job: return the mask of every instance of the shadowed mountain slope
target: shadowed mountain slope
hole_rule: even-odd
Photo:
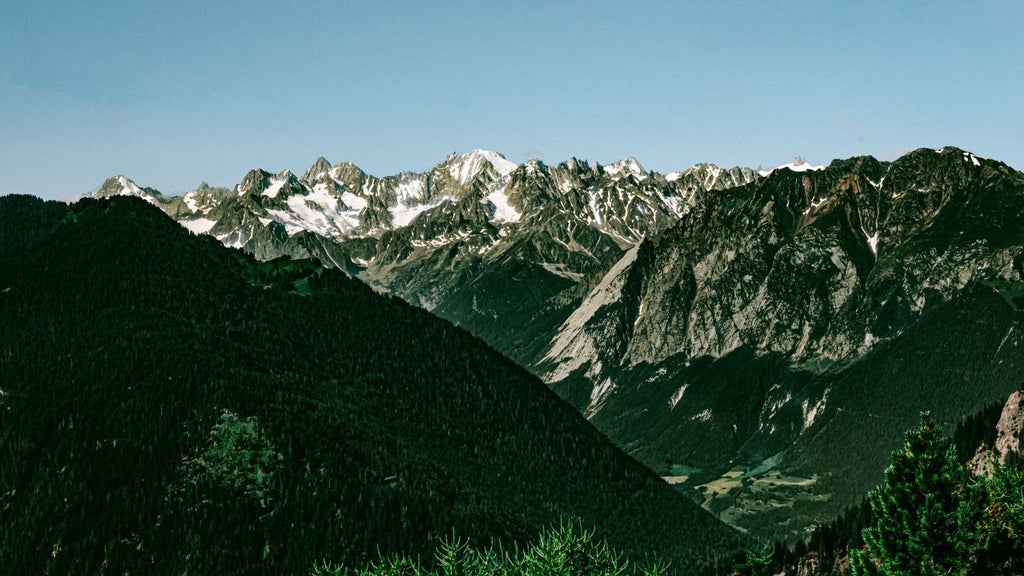
[[[320,559],[359,563],[382,550],[428,555],[441,537],[455,533],[480,541],[519,541],[562,519],[578,519],[630,555],[657,554],[685,574],[739,545],[738,536],[616,448],[544,384],[463,331],[397,299],[384,297],[345,275],[310,262],[283,260],[261,263],[206,236],[193,236],[154,207],[133,198],[87,199],[71,206],[21,196],[0,198],[0,459],[0,563],[9,573],[300,574]]]

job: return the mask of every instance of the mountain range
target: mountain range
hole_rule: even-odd
[[[605,166],[575,159],[550,167],[535,159],[516,166],[494,151],[452,155],[430,171],[377,178],[353,165],[317,160],[303,176],[253,170],[232,190],[203,186],[181,197],[168,197],[118,176],[105,182],[97,196],[135,195],[155,204],[186,227],[261,258],[312,258],[460,325],[542,378],[617,444],[732,525],[760,536],[795,536],[856,504],[879,479],[886,460],[924,408],[948,427],[1017,389],[1022,362],[1019,302],[1024,292],[1024,175],[1004,164],[952,147],[916,150],[890,163],[862,156],[815,167],[801,160],[772,170],[723,169],[708,163],[665,175],[647,171],[631,158]]]
[[[754,170],[703,164],[665,175],[647,172],[632,158],[604,166],[574,159],[550,167],[536,159],[517,166],[495,152],[478,150],[464,154],[453,154],[428,172],[375,177],[348,163],[332,165],[321,156],[300,178],[288,171],[273,174],[259,169],[250,171],[234,189],[212,188],[205,183],[181,197],[168,197],[150,188],[142,188],[122,175],[107,180],[93,196],[135,195],[155,204],[192,231],[212,235],[228,246],[239,247],[261,259],[287,255],[294,258],[313,258],[470,329],[520,363],[529,364],[538,351],[535,335],[551,332],[567,315],[572,302],[549,314],[550,302],[645,238],[674,224],[706,190],[721,190],[753,181],[758,175]],[[510,335],[503,320],[539,311],[546,312]]]

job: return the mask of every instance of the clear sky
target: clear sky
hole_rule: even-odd
[[[706,160],[724,166],[776,166],[801,154],[814,164],[865,153],[888,160],[914,148],[953,145],[1024,168],[1024,1],[754,1],[744,2],[624,1],[393,1],[305,2],[292,0],[175,2],[34,0],[6,3],[0,16],[0,194],[29,193],[49,198],[69,198],[97,189],[105,178],[119,173],[169,194],[183,194],[202,181],[232,187],[252,167],[301,173],[321,154],[332,162],[351,161],[375,176],[430,169],[450,152],[484,148],[499,151],[517,163],[536,156],[552,164],[574,156],[605,164],[632,155],[647,168],[668,173]]]

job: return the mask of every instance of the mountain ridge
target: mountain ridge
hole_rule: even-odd
[[[1008,365],[1019,366],[1017,294],[1022,287],[1024,240],[1024,173],[958,149],[919,150],[889,164],[867,157],[835,161],[822,170],[799,172],[784,170],[746,186],[708,195],[675,225],[604,268],[608,274],[579,301],[583,302],[553,334],[531,367],[628,451],[682,485],[694,486],[703,502],[752,530],[763,529],[775,506],[792,504],[794,497],[815,499],[819,523],[826,509],[837,514],[878,481],[840,457],[843,451],[859,453],[858,463],[886,456],[900,439],[900,427],[909,428],[917,411],[932,408],[950,426],[986,401],[1008,394],[1015,383]],[[964,327],[972,327],[959,342],[973,357],[948,352]],[[865,427],[874,427],[879,434],[851,441]],[[748,484],[728,480],[741,469]],[[763,497],[772,491],[791,493],[785,498]],[[742,502],[731,508],[726,502],[738,495]],[[799,509],[787,522],[803,522]],[[768,515],[746,515],[759,507]],[[670,469],[698,470],[674,475]]]
[[[665,175],[647,171],[632,158],[604,166],[573,158],[552,167],[536,160],[498,170],[483,154],[453,155],[429,172],[375,179],[352,165],[315,161],[315,184],[299,182],[293,193],[231,206],[212,234],[263,259],[283,254],[315,258],[462,326],[540,377],[627,451],[674,482],[679,489],[735,525],[767,536],[793,536],[849,506],[877,481],[866,463],[889,453],[912,423],[908,416],[946,398],[974,408],[1007,392],[1007,366],[1016,366],[1018,301],[1024,292],[1024,174],[1002,163],[953,147],[918,149],[888,163],[865,155],[814,167],[802,158],[768,171],[702,165]],[[967,343],[977,357],[967,362],[979,382],[964,396],[951,377],[967,377],[955,353],[932,359],[907,340],[918,337],[938,350],[952,345],[941,329],[963,326],[970,310],[985,322]],[[891,406],[875,405],[879,398],[860,399],[889,422],[856,449],[865,465],[852,468],[839,461],[839,451],[860,427],[875,426],[856,405],[857,389],[894,397]],[[336,198],[350,235],[342,239],[316,234],[300,224],[316,220],[327,197]],[[775,529],[765,520],[795,502],[803,502],[792,519]],[[889,364],[906,374],[937,378],[934,391],[922,381],[899,383]],[[951,426],[966,414],[931,406]],[[943,373],[923,370],[922,361],[946,367]],[[984,349],[995,338],[1000,354]],[[747,483],[729,480],[740,469]],[[901,387],[898,394],[874,383]]]

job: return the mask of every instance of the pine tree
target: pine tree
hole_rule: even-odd
[[[770,566],[772,561],[773,551],[772,547],[766,542],[756,547],[749,547],[745,550],[743,561],[738,563],[733,567],[732,576],[758,576],[764,574],[771,574]]]
[[[992,475],[984,480],[988,501],[986,518],[984,523],[985,533],[985,541],[984,550],[979,559],[978,573],[995,576],[1024,574],[1024,469],[1008,464],[995,466]]]
[[[982,493],[973,483],[969,483],[965,470],[959,465],[954,446],[946,447],[940,429],[926,412],[921,414],[919,427],[908,433],[903,448],[893,452],[893,463],[885,470],[885,482],[869,495],[873,521],[863,532],[865,548],[851,553],[851,566],[855,575],[920,576],[969,574],[978,552],[983,512]]]

